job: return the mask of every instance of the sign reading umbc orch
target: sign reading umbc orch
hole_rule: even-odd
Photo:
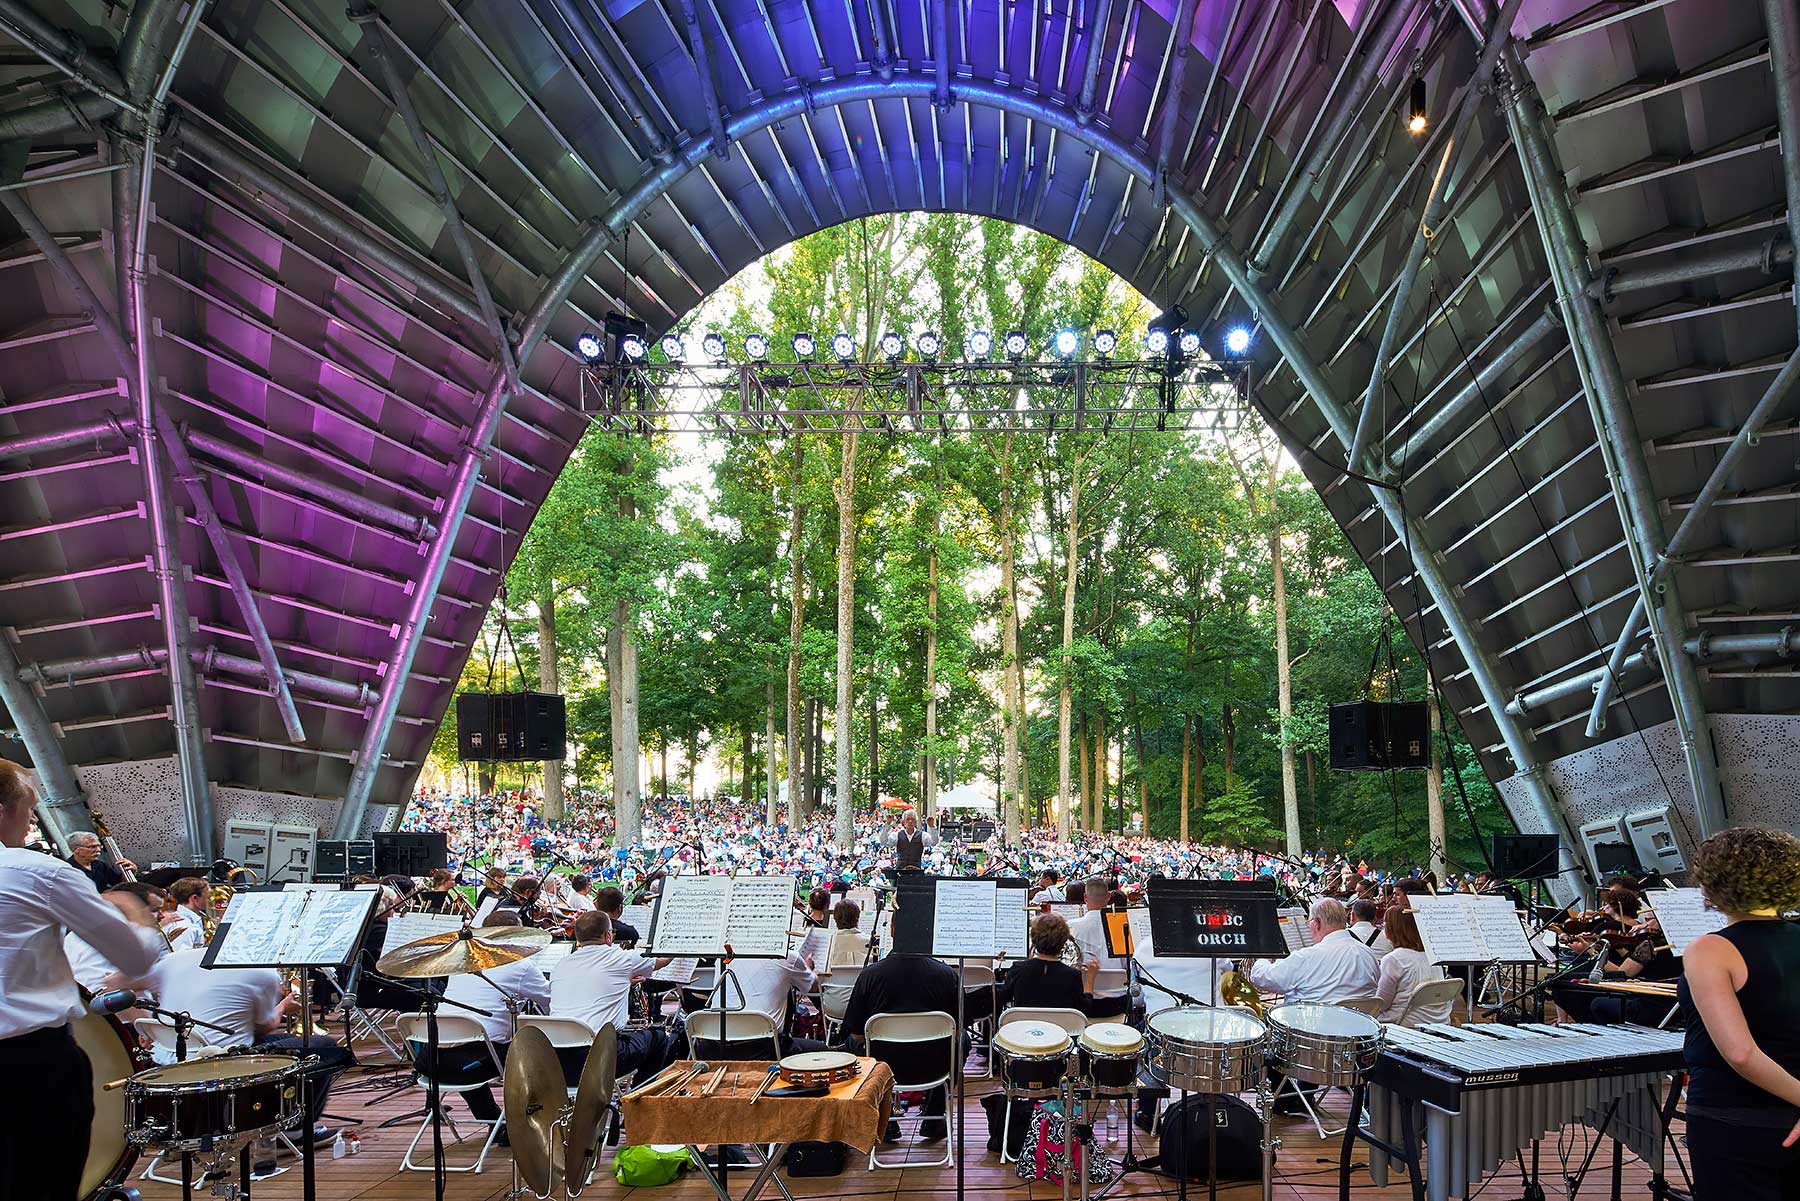
[[[1289,952],[1278,923],[1279,897],[1272,878],[1244,881],[1170,879],[1153,876],[1147,887],[1152,938],[1158,957],[1255,958],[1284,956]]]

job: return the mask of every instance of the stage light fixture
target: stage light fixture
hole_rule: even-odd
[[[716,360],[723,360],[726,355],[726,345],[722,336],[716,333],[708,332],[702,339],[702,351],[708,356]]]
[[[1182,330],[1177,340],[1178,353],[1184,357],[1190,357],[1199,353],[1202,343],[1201,335],[1196,330]]]
[[[807,361],[812,359],[817,350],[816,340],[811,333],[800,333],[795,335],[792,340],[792,348],[798,360]]]
[[[1028,342],[1025,334],[1021,331],[1015,329],[1006,334],[1003,341],[1003,350],[1008,359],[1015,362],[1023,359],[1028,347]]]
[[[898,361],[903,357],[905,350],[905,343],[899,334],[891,331],[882,335],[879,341],[879,349],[883,356],[890,362]]]
[[[966,345],[967,355],[971,360],[980,361],[988,359],[991,355],[993,347],[993,342],[991,334],[984,330],[977,330],[970,334]]]
[[[686,355],[686,346],[682,337],[678,334],[670,333],[663,336],[660,341],[660,348],[665,358],[670,362],[678,363],[684,360]]]
[[[1079,346],[1079,337],[1074,330],[1065,329],[1058,332],[1055,336],[1053,342],[1054,351],[1061,358],[1067,360],[1074,356]]]
[[[1145,340],[1146,351],[1153,356],[1161,356],[1168,352],[1170,344],[1170,336],[1167,330],[1159,328],[1152,328],[1146,333]]]
[[[766,360],[769,352],[769,342],[766,336],[759,334],[752,334],[745,337],[743,345],[746,354],[752,361],[761,362]]]
[[[915,341],[916,348],[921,357],[928,360],[936,360],[942,350],[942,339],[936,332],[927,331],[918,335]]]
[[[841,361],[847,362],[853,360],[856,354],[856,344],[854,339],[848,332],[841,332],[832,336],[830,346],[833,354]]]
[[[1423,134],[1428,126],[1426,83],[1422,77],[1415,77],[1410,88],[1408,131],[1415,136]]]
[[[1118,340],[1114,330],[1104,329],[1096,333],[1093,342],[1094,351],[1104,358],[1112,356],[1117,347]]]
[[[1248,351],[1252,338],[1250,328],[1243,326],[1234,326],[1227,333],[1225,339],[1225,348],[1228,354],[1235,357],[1241,357]]]
[[[647,354],[647,346],[643,338],[636,334],[627,334],[619,339],[619,353],[621,361],[632,363],[638,363],[643,362]]]
[[[576,345],[576,350],[583,360],[591,365],[599,363],[603,356],[603,344],[597,335],[590,333],[584,333],[577,338]]]

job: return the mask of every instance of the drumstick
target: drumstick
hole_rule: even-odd
[[[721,1066],[702,1090],[701,1096],[710,1097],[720,1085],[727,1071],[727,1066]]]
[[[648,1083],[623,1096],[621,1100],[631,1100],[648,1094],[674,1082],[678,1079],[690,1078],[697,1073],[697,1069],[691,1065],[686,1068],[672,1067]]]
[[[766,1077],[752,1096],[749,1103],[753,1105],[767,1092],[779,1074],[779,1064],[772,1064],[768,1069]]]
[[[122,1087],[128,1083],[130,1078],[126,1077],[107,1082],[102,1085],[102,1091],[113,1091]]]

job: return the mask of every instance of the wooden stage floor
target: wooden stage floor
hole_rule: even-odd
[[[379,1123],[421,1108],[422,1093],[410,1088],[381,1101],[384,1080],[398,1083],[397,1068],[372,1066],[347,1072],[332,1093],[327,1114],[362,1122],[361,1154],[333,1161],[327,1147],[319,1149],[316,1196],[323,1201],[407,1201],[433,1196],[432,1174],[400,1170],[400,1161],[418,1123],[417,1117],[380,1130]],[[868,1171],[866,1156],[853,1153],[842,1176],[789,1179],[788,1186],[796,1198],[911,1199],[954,1194],[954,1167]],[[1275,1126],[1281,1141],[1273,1193],[1275,1201],[1325,1201],[1338,1195],[1337,1165],[1341,1140],[1320,1141],[1308,1119],[1280,1117]],[[969,1080],[965,1172],[966,1193],[983,1201],[1061,1201],[1061,1186],[1024,1180],[986,1151],[987,1125],[978,1097],[996,1089],[991,1080]],[[1539,1171],[1548,1196],[1569,1197],[1563,1174],[1574,1174],[1594,1140],[1592,1132],[1578,1125],[1543,1143]],[[716,1201],[705,1179],[690,1169],[671,1185],[654,1189],[628,1189],[601,1173],[582,1195],[592,1201],[618,1201],[634,1193],[633,1201]],[[445,1196],[453,1201],[501,1201],[511,1189],[511,1162],[506,1148],[495,1147],[480,1174],[451,1173]],[[1387,1186],[1376,1188],[1367,1170],[1367,1146],[1359,1144],[1353,1157],[1352,1197],[1377,1201],[1404,1201],[1411,1196],[1405,1176],[1396,1172]],[[252,1186],[253,1201],[292,1201],[302,1196],[299,1163],[283,1158],[292,1170]],[[1611,1194],[1611,1142],[1602,1138],[1588,1176],[1575,1198],[1599,1199]],[[1139,1172],[1120,1182],[1108,1195],[1139,1197],[1176,1196],[1176,1181]],[[1524,1193],[1517,1161],[1505,1165],[1475,1194],[1501,1201]],[[1650,1196],[1648,1168],[1625,1154],[1621,1197],[1632,1199]],[[148,1160],[139,1159],[128,1181],[149,1201],[179,1201],[180,1188],[138,1178]],[[1218,1196],[1236,1201],[1259,1197],[1260,1183],[1221,1185]],[[468,1163],[480,1144],[451,1145],[446,1127],[447,1152],[451,1163]],[[1327,1101],[1327,1113],[1341,1123],[1348,1098],[1340,1090]],[[1155,1152],[1155,1140],[1135,1131],[1134,1149],[1142,1156]],[[919,1147],[915,1158],[927,1160],[941,1156],[941,1143]],[[1123,1127],[1118,1145],[1100,1144],[1116,1160],[1124,1151]],[[732,1193],[738,1197],[749,1176],[732,1173]],[[1671,1157],[1669,1171],[1677,1188],[1686,1183]],[[1189,1186],[1188,1195],[1198,1201],[1206,1197],[1205,1185]],[[460,1100],[450,1101],[450,1112],[460,1120],[466,1111]],[[761,1201],[782,1201],[772,1182]],[[161,1165],[159,1173],[179,1177],[177,1163]],[[429,1162],[429,1132],[417,1159]],[[884,1158],[895,1153],[897,1143],[884,1147]],[[466,1136],[476,1128],[461,1122]]]

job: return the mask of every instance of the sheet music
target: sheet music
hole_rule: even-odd
[[[795,917],[793,906],[796,883],[795,877],[789,876],[738,876],[730,879],[727,939],[735,956],[784,958],[788,952],[788,933],[790,921]]]
[[[220,924],[227,937],[213,939],[210,957],[212,963],[223,966],[265,966],[280,962],[290,932],[297,924],[308,894],[296,890],[276,893],[237,893],[232,900],[238,905],[234,921]]]
[[[943,879],[936,883],[931,955],[945,958],[991,958],[996,952],[995,914],[997,886],[993,880],[957,880]]]
[[[1290,954],[1297,952],[1306,945],[1304,940],[1308,937],[1308,931],[1291,915],[1278,916],[1278,925]]]
[[[647,938],[653,922],[653,907],[648,904],[623,905],[620,920],[637,930],[641,938]]]
[[[577,948],[574,942],[557,941],[544,946],[528,960],[547,976]]]
[[[312,894],[311,903],[303,907],[299,925],[293,937],[284,963],[296,965],[334,965],[346,963],[354,956],[357,944],[380,896],[380,889],[343,891],[332,885],[318,885]]]
[[[1411,897],[1415,918],[1426,953],[1432,962],[1439,964],[1485,963],[1491,959],[1482,931],[1475,923],[1472,912],[1460,895],[1438,896],[1416,895]]]
[[[1029,891],[1025,889],[996,887],[994,902],[994,925],[996,950],[1016,962],[1030,957],[1029,923],[1032,915],[1026,907]]]
[[[722,952],[726,939],[733,883],[731,877],[719,875],[681,875],[667,878],[658,911],[653,943],[658,955],[716,955]]]
[[[692,980],[698,967],[698,958],[692,957],[673,958],[668,964],[654,972],[654,979],[679,984],[686,984]]]
[[[1706,907],[1702,890],[1698,888],[1682,887],[1646,891],[1646,899],[1656,916],[1673,954],[1681,957],[1689,944],[1702,935],[1716,932],[1724,927],[1726,920],[1724,914]]]
[[[334,885],[307,885],[278,892],[241,893],[243,901],[224,937],[214,939],[205,962],[205,967],[263,966],[336,966],[350,961],[381,893],[375,888],[343,890]]]
[[[1521,920],[1510,897],[1495,895],[1476,895],[1463,898],[1471,919],[1485,946],[1488,960],[1512,963],[1530,962],[1536,957],[1526,937]]]
[[[804,961],[810,958],[816,970],[826,969],[828,962],[828,952],[831,945],[833,931],[823,928],[809,928],[795,949],[795,954]]]
[[[1083,915],[1086,911],[1086,904],[1076,903],[1050,903],[1049,908],[1051,913],[1063,917],[1066,922],[1072,923]]]
[[[384,953],[424,938],[461,931],[462,916],[454,914],[434,914],[419,912],[396,914],[388,921],[386,941],[383,946]]]
[[[1155,952],[1148,907],[1128,908],[1127,917],[1131,931],[1135,957],[1154,956]]]

